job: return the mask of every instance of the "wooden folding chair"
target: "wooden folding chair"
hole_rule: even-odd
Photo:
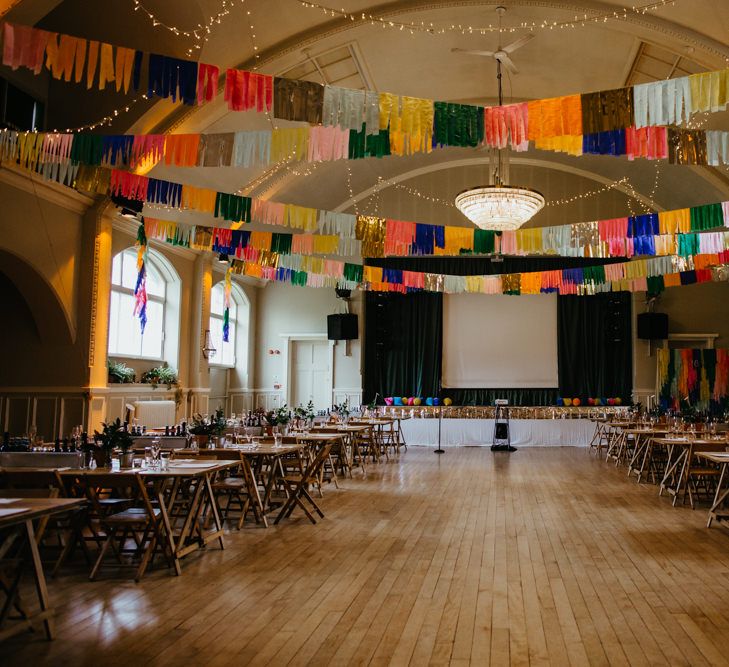
[[[328,442],[322,446],[300,475],[287,475],[283,477],[283,481],[287,488],[288,497],[273,523],[278,524],[282,518],[290,516],[296,506],[300,506],[312,523],[316,525],[316,520],[303,501],[308,502],[316,513],[323,519],[324,515],[308,491],[308,487],[318,483],[321,469],[330,454],[332,443]]]
[[[115,551],[120,563],[124,554],[131,554],[141,558],[134,580],[139,581],[157,552],[161,551],[171,566],[171,560],[167,545],[160,509],[152,506],[144,479],[138,474],[95,474],[84,476],[85,487],[90,501],[100,514],[100,523],[106,535],[97,559],[88,578],[94,581],[110,547]],[[99,501],[107,494],[116,494],[129,500],[132,504],[122,511],[104,515]],[[134,542],[134,548],[128,549],[125,544],[131,538]]]
[[[236,529],[240,530],[249,511],[253,512],[256,523],[268,527],[267,519],[264,513],[261,499],[251,466],[248,460],[240,451],[228,450],[218,454],[218,459],[239,461],[240,476],[228,475],[216,480],[211,484],[221,516],[226,521],[232,510],[237,510],[239,515]],[[223,508],[219,501],[223,498],[227,499],[226,504]]]

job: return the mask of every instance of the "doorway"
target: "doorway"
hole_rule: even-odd
[[[306,406],[310,400],[313,401],[315,410],[325,410],[331,407],[331,386],[332,370],[331,366],[332,358],[329,340],[292,340],[290,349],[291,407],[301,405]]]

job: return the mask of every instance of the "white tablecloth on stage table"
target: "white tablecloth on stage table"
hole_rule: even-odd
[[[511,419],[510,423],[511,444],[515,446],[588,446],[595,430],[595,423],[587,419]],[[494,431],[494,420],[484,419],[450,419],[442,419],[441,446],[482,445],[491,447]],[[423,445],[434,446],[438,444],[438,419],[413,418],[401,422],[402,431],[408,445]]]

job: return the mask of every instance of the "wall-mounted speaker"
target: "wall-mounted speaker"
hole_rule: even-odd
[[[668,315],[664,313],[642,313],[637,315],[637,338],[644,340],[656,340],[668,338]]]
[[[352,340],[358,338],[358,318],[356,314],[333,314],[327,316],[327,331],[329,340]]]

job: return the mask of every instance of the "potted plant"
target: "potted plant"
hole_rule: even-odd
[[[102,432],[95,431],[94,441],[98,444],[93,454],[99,466],[109,466],[112,452],[118,449],[121,453],[121,467],[126,468],[131,468],[133,455],[131,451],[133,444],[133,437],[127,429],[126,424],[118,418],[110,423],[102,423]]]
[[[218,408],[213,416],[209,417],[204,417],[199,414],[193,415],[191,423],[189,427],[189,432],[197,438],[198,446],[202,449],[207,448],[211,437],[219,437],[224,431],[226,426],[226,422],[222,408]]]
[[[275,410],[270,411],[265,414],[265,418],[269,426],[269,431],[271,434],[276,426],[282,435],[286,435],[288,431],[288,427],[292,417],[292,414],[286,403],[284,405]]]
[[[141,379],[142,383],[151,384],[153,389],[156,389],[158,385],[162,384],[166,385],[168,390],[172,389],[172,387],[178,384],[178,380],[176,371],[170,367],[166,363],[161,366],[155,367],[143,373]]]
[[[301,404],[294,409],[294,416],[299,424],[308,425],[312,424],[315,417],[315,413],[313,401],[311,399],[304,408]]]
[[[132,383],[135,381],[135,371],[122,362],[116,362],[110,359],[107,361],[108,375],[108,382],[121,384]]]
[[[339,416],[346,425],[351,411],[348,403],[348,399],[346,399],[340,404],[335,404],[333,407],[333,412]]]

